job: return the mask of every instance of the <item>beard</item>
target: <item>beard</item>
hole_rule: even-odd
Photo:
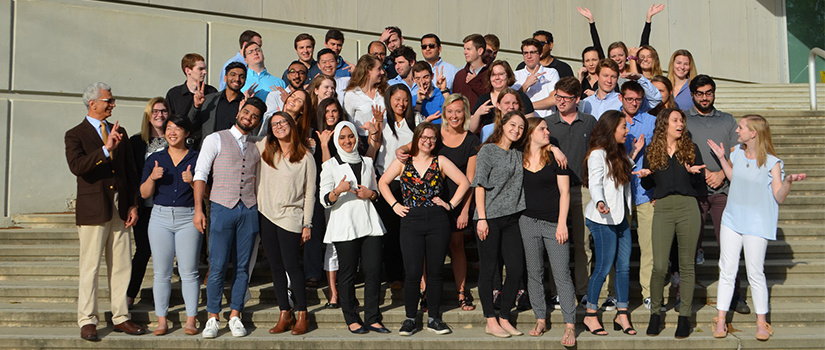
[[[714,108],[714,105],[712,101],[707,107],[702,107],[702,105],[698,103],[694,102],[694,105],[699,112],[703,114],[707,114],[711,112]]]
[[[241,124],[240,120],[236,120],[236,125],[238,128],[246,133],[249,133],[253,131],[257,125],[247,126],[243,126],[245,125]]]

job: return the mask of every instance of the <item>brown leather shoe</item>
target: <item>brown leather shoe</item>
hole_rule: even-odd
[[[147,333],[147,329],[134,323],[130,319],[124,322],[116,325],[114,325],[114,332],[124,332],[131,335],[141,335]]]
[[[280,313],[278,322],[274,327],[269,330],[269,333],[274,334],[281,333],[291,328],[295,322],[291,310],[282,310]]]
[[[99,339],[96,329],[96,326],[93,324],[88,324],[81,327],[81,331],[80,335],[82,339],[90,341],[100,341],[100,337]]]
[[[307,311],[297,311],[297,319],[295,324],[292,329],[291,334],[294,335],[300,335],[306,333],[308,326],[307,315]]]

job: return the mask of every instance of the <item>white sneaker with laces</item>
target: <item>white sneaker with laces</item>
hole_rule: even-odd
[[[239,317],[235,316],[237,317],[232,317],[229,322],[228,326],[233,336],[238,337],[242,337],[247,335],[247,332]]]
[[[213,317],[207,321],[205,326],[202,332],[202,337],[206,339],[211,339],[216,337],[220,326],[220,323],[217,318]]]

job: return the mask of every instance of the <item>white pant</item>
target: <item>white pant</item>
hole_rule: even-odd
[[[733,294],[734,282],[739,266],[740,251],[744,248],[746,267],[753,302],[757,314],[764,315],[769,311],[768,300],[768,292],[764,270],[764,263],[768,241],[764,238],[756,236],[739,234],[725,225],[721,225],[720,234],[720,254],[719,267],[720,271],[717,295],[717,310],[728,311]]]

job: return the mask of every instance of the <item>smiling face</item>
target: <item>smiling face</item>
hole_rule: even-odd
[[[437,61],[442,49],[442,48],[437,45],[435,38],[426,38],[421,40],[422,50],[422,54],[425,60],[430,61],[428,62],[433,62]]]
[[[620,71],[624,69],[627,57],[627,56],[624,51],[621,47],[617,47],[615,48],[609,52],[609,55],[610,59],[617,63],[619,67]]]
[[[587,70],[589,74],[595,75],[596,68],[599,60],[598,52],[594,51],[590,51],[584,54],[584,61],[583,63]]]
[[[746,118],[742,118],[738,124],[736,130],[738,137],[738,143],[745,144],[752,141],[756,139],[757,135],[756,131],[749,128]]]
[[[520,106],[519,102],[519,97],[513,94],[507,94],[502,97],[497,106],[501,113],[502,116],[508,112],[519,110]]]
[[[490,76],[490,81],[493,89],[497,91],[502,89],[506,87],[507,83],[508,77],[506,70],[502,65],[498,64],[491,69]]]
[[[328,53],[321,56],[318,61],[318,67],[324,75],[335,76],[335,72],[337,64],[337,61],[334,54]]]
[[[668,118],[667,137],[668,140],[676,140],[680,138],[683,134],[685,126],[685,121],[681,114],[675,111],[670,114]]]
[[[166,126],[165,137],[169,146],[173,148],[180,146],[182,146],[186,139],[189,135],[189,132],[170,121]]]
[[[464,105],[462,100],[456,100],[451,103],[444,108],[443,120],[446,120],[447,124],[451,127],[455,129],[463,128],[465,121],[466,116],[465,115]]]
[[[352,131],[349,127],[343,127],[340,131],[339,136],[337,141],[339,145],[344,151],[348,153],[353,151],[355,144],[355,140],[356,140],[355,136]]]
[[[403,118],[406,110],[409,104],[409,98],[403,90],[399,89],[393,93],[390,100],[391,108],[397,119],[398,118]]]
[[[261,113],[259,109],[249,104],[245,104],[239,113],[236,119],[236,126],[242,131],[246,133],[252,132],[259,124],[261,117]]]
[[[610,68],[602,67],[598,75],[598,84],[599,88],[602,92],[607,93],[613,91],[616,85],[619,73]]]
[[[237,93],[244,86],[245,82],[246,74],[244,70],[240,68],[235,68],[227,72],[225,76],[225,82],[228,89]]]
[[[682,79],[686,79],[690,71],[690,60],[688,56],[680,55],[675,57],[673,65],[674,66],[673,70],[677,78]]]
[[[335,90],[334,82],[330,79],[324,79],[318,87],[313,91],[318,97],[318,102],[322,101],[323,99],[333,97]]]
[[[289,141],[289,135],[291,130],[291,126],[287,120],[284,116],[278,114],[274,114],[270,121],[270,126],[272,129],[273,135],[279,140],[284,140]]]
[[[314,49],[314,47],[311,40],[307,39],[296,42],[296,52],[300,60],[307,63],[311,62],[312,58],[312,54]]]
[[[549,139],[550,133],[548,129],[545,121],[541,121],[537,127],[533,131],[529,136],[530,138],[530,143],[540,148],[550,144],[550,140]]]
[[[623,119],[622,121],[620,121],[614,133],[614,137],[616,142],[620,144],[624,144],[628,131],[626,123]]]
[[[325,109],[324,118],[327,128],[331,128],[335,126],[338,122],[340,118],[339,110],[335,104],[329,104]]]
[[[367,85],[371,87],[376,85],[380,83],[385,73],[380,64],[381,63],[376,63],[374,67],[371,68],[368,72],[368,80]]]
[[[508,120],[504,122],[502,127],[503,135],[508,140],[512,143],[518,142],[523,134],[525,128],[524,121],[518,115],[514,114]]]
[[[652,70],[653,64],[652,54],[650,50],[643,49],[638,51],[638,61],[640,66],[642,70],[647,71]]]
[[[159,130],[162,129],[164,123],[168,117],[168,111],[166,107],[163,103],[155,103],[152,109],[150,121],[151,124],[154,128]]]
[[[302,63],[296,63],[289,66],[287,76],[290,86],[294,89],[299,89],[303,84],[307,77],[308,70]]]
[[[413,72],[413,78],[414,82],[419,86],[420,91],[429,91],[430,87],[432,83],[432,75],[426,70],[422,70],[417,72]]]
[[[431,154],[436,145],[437,139],[436,134],[434,130],[430,128],[425,128],[421,134],[418,141],[418,146],[419,154],[423,153],[423,154],[427,155]]]
[[[109,117],[110,117],[115,106],[115,101],[110,91],[100,89],[100,96],[96,99],[89,101],[89,106],[88,113],[90,117],[100,120],[104,120]]]
[[[295,117],[299,116],[303,112],[304,106],[306,102],[307,97],[306,93],[302,90],[297,90],[288,96],[288,97],[284,105],[284,111]]]

